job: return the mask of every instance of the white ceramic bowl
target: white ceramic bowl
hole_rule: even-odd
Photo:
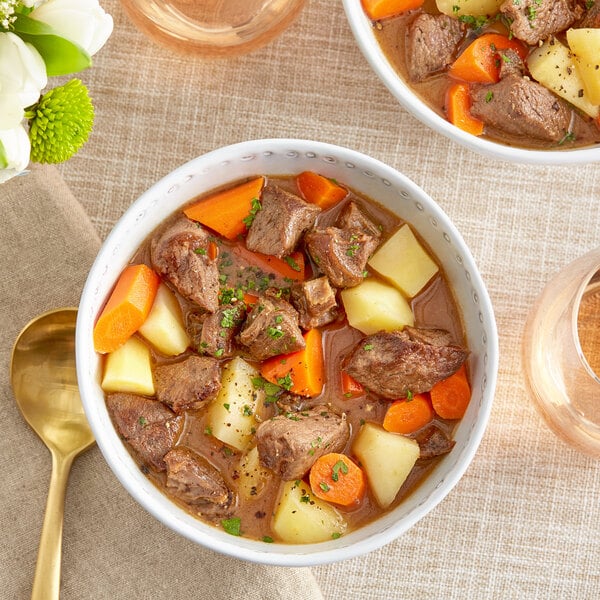
[[[556,165],[576,164],[600,161],[600,145],[591,146],[570,150],[536,150],[512,147],[466,133],[452,124],[426,105],[412,90],[398,73],[383,52],[374,34],[372,22],[363,11],[360,0],[342,0],[349,24],[359,47],[372,69],[402,106],[425,125],[464,146],[489,157],[513,162],[533,164]]]
[[[374,550],[401,535],[431,510],[447,495],[463,474],[474,456],[487,424],[494,393],[498,362],[497,332],[491,303],[470,251],[449,218],[428,195],[399,172],[374,159],[349,149],[311,141],[278,139],[245,142],[222,148],[196,158],[167,175],[136,200],[118,222],[104,243],[91,269],[80,301],[76,335],[77,375],[85,411],[99,446],[108,464],[131,495],[156,518],[185,537],[211,549],[246,560],[274,565],[303,566],[338,561]],[[440,462],[424,482],[396,509],[364,527],[338,539],[311,545],[271,544],[232,536],[197,520],[168,500],[142,473],[125,448],[111,422],[100,386],[100,360],[93,347],[92,333],[96,316],[119,274],[145,239],[167,217],[195,196],[244,177],[260,174],[296,174],[305,170],[313,170],[336,179],[381,203],[409,222],[430,245],[448,277],[464,320],[472,379],[473,396],[467,413],[455,432],[456,446]]]

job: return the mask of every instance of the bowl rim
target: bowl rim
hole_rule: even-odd
[[[322,142],[284,138],[274,138],[241,142],[212,150],[189,161],[169,173],[141,194],[123,214],[105,240],[91,268],[81,296],[76,327],[76,358],[78,379],[84,408],[100,450],[112,471],[132,497],[158,520],[186,538],[212,550],[251,562],[280,566],[308,566],[335,562],[355,557],[377,549],[399,537],[428,513],[449,494],[469,466],[479,446],[488,422],[495,390],[499,357],[497,328],[491,300],[468,247],[448,217],[441,208],[427,193],[396,169],[376,159],[355,150]],[[174,189],[174,182],[185,179],[191,171],[198,173],[205,165],[230,163],[234,156],[243,162],[251,153],[284,152],[289,156],[302,153],[322,156],[324,161],[330,156],[341,157],[348,164],[352,161],[358,165],[368,165],[370,171],[375,172],[386,182],[400,183],[412,192],[431,209],[435,217],[460,244],[461,259],[470,270],[470,284],[478,295],[478,302],[487,333],[487,363],[484,368],[485,387],[482,391],[478,414],[468,432],[468,439],[446,474],[425,500],[411,508],[404,520],[387,523],[382,529],[363,539],[357,535],[383,519],[386,515],[338,539],[317,544],[272,544],[231,536],[198,520],[173,503],[142,475],[112,426],[104,426],[98,415],[105,419],[107,413],[104,401],[96,405],[100,389],[97,381],[93,381],[89,370],[92,362],[100,362],[90,344],[94,315],[94,298],[98,291],[98,283],[127,224],[135,224],[161,193]]]
[[[453,125],[425,104],[404,81],[394,68],[382,50],[373,34],[372,22],[363,11],[360,0],[342,0],[343,5],[349,25],[359,48],[372,69],[396,100],[412,115],[433,130],[469,149],[483,155],[519,164],[552,165],[584,164],[600,161],[600,144],[580,148],[550,151],[522,148],[510,146],[472,135]]]

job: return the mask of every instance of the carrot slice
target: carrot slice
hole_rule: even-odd
[[[272,383],[279,385],[292,392],[303,396],[314,397],[319,395],[323,389],[324,379],[324,373],[323,354],[321,334],[318,329],[310,329],[303,336],[306,345],[304,349],[289,354],[272,357],[262,362],[260,372],[263,378]]]
[[[383,422],[384,429],[391,432],[403,434],[409,434],[419,430],[430,422],[434,416],[434,412],[429,399],[426,394],[416,394],[410,399],[404,399],[395,401],[388,407]]]
[[[345,397],[349,398],[359,396],[364,394],[364,387],[357,381],[353,378],[345,371],[341,371],[341,380],[342,392]]]
[[[500,65],[503,59],[502,50],[512,49],[524,60],[527,54],[527,50],[519,41],[497,33],[487,33],[474,40],[460,55],[450,67],[449,72],[451,76],[468,82],[487,83],[494,83],[499,81]]]
[[[344,506],[354,505],[360,503],[366,488],[366,478],[363,470],[346,455],[338,453],[328,453],[318,458],[310,469],[309,480],[313,494],[321,499]]]
[[[430,392],[430,396],[433,408],[438,415],[443,418],[452,420],[462,418],[466,412],[471,396],[471,389],[467,378],[465,366],[463,365],[455,373],[448,378],[434,385]]]
[[[188,218],[199,222],[215,231],[228,239],[234,239],[247,231],[248,224],[257,210],[259,200],[264,183],[264,177],[261,176],[238,186],[217,193],[190,206],[183,211]]]
[[[290,255],[281,259],[277,257],[256,252],[252,252],[243,246],[239,245],[232,248],[231,252],[250,264],[258,267],[268,273],[273,273],[285,279],[289,279],[295,281],[301,281],[305,280],[306,261],[303,253],[299,251],[292,252]]]
[[[299,174],[296,179],[297,186],[306,201],[317,205],[323,209],[327,209],[333,206],[341,200],[347,195],[348,191],[330,179],[316,173],[310,171],[306,171]]]
[[[94,327],[93,336],[95,350],[100,353],[109,353],[117,349],[122,345],[136,332],[146,319],[153,304],[160,281],[159,276],[145,264],[127,266],[120,276],[112,293],[102,311]]]
[[[379,20],[394,16],[415,8],[420,7],[424,2],[424,0],[361,0],[364,11],[371,20]]]
[[[451,85],[446,94],[446,109],[448,118],[450,122],[465,131],[474,135],[478,136],[482,134],[484,129],[484,123],[480,120],[473,117],[470,112],[471,103],[470,92],[467,84],[461,83],[456,83]]]

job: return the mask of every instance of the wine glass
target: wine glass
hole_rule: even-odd
[[[589,455],[600,457],[600,248],[596,248],[567,265],[550,280],[532,307],[525,326],[522,348],[522,357],[528,385],[539,410],[550,427],[559,437],[579,450]]]

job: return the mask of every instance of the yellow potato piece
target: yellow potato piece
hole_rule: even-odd
[[[296,544],[309,543],[315,543],[333,539],[343,534],[347,528],[347,524],[338,511],[329,504],[319,499],[312,494],[310,487],[303,482],[288,481],[283,484],[279,500],[276,507],[272,523],[272,528],[275,533],[283,542]]]
[[[597,117],[599,113],[599,106],[592,103],[585,92],[584,83],[575,65],[576,61],[569,49],[557,39],[553,38],[532,51],[526,60],[531,74],[534,79],[593,118]]]
[[[584,88],[590,102],[596,105],[600,105],[600,28],[583,28],[579,29],[571,29],[567,30],[567,40],[570,48],[576,59],[575,64],[580,76],[583,81]]]
[[[394,287],[372,278],[368,278],[357,286],[344,289],[341,293],[341,297],[348,320],[351,326],[368,335],[382,330],[389,331],[402,330],[405,325],[414,326],[414,316],[411,308],[404,296]]]
[[[461,15],[482,16],[486,15],[491,16],[496,14],[499,10],[500,6],[505,0],[436,0],[436,4],[439,11],[449,16],[457,17]]]
[[[150,350],[142,341],[135,337],[131,337],[118,349],[106,355],[103,377],[101,387],[106,392],[127,392],[150,396],[156,394],[152,375]]]
[[[380,426],[373,423],[366,423],[360,430],[352,446],[352,450],[365,470],[370,488],[378,504],[383,508],[389,506],[394,500],[402,485],[408,476],[420,454],[419,445],[414,439],[386,431]]]
[[[236,357],[224,367],[221,379],[222,387],[216,397],[208,407],[208,417],[207,422],[214,437],[240,451],[245,451],[251,444],[254,432],[257,426],[255,415],[259,405],[259,401],[264,395],[261,390],[256,390],[253,385],[252,379],[259,376],[258,371],[252,366],[240,357]]]
[[[189,346],[191,342],[184,327],[180,306],[175,296],[165,284],[160,284],[153,304],[150,313],[138,332],[145,338],[160,352],[168,356],[173,356],[183,353]]]
[[[258,449],[255,445],[241,458],[239,466],[239,480],[238,478],[239,493],[247,500],[251,500],[257,498],[265,488],[266,484],[272,476],[272,471],[261,466],[259,459]]]
[[[393,284],[409,298],[416,296],[419,292],[438,271],[438,267],[416,238],[408,225],[404,225],[382,245],[368,261],[368,265]]]

